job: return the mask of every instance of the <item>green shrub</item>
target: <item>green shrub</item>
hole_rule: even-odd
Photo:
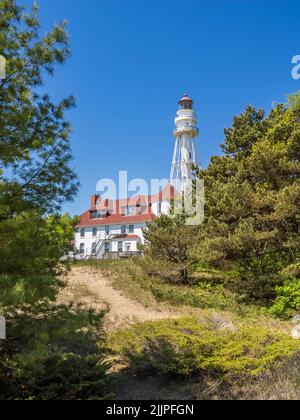
[[[43,369],[41,373],[37,375],[33,375],[31,370],[25,370],[20,377],[13,377],[9,386],[10,392],[6,399],[29,400],[102,400],[110,397],[107,392],[108,388],[107,364],[99,360],[99,355],[79,356],[81,355],[70,353],[60,353],[46,359],[43,364]]]
[[[58,292],[64,283],[59,279],[53,276],[47,275],[18,276],[9,274],[0,274],[0,306],[7,307],[12,306],[14,307],[34,304],[35,302],[44,300],[46,296],[49,301],[55,301]]]
[[[236,331],[222,330],[208,322],[200,322],[195,319],[170,320],[138,324],[125,331],[114,333],[109,338],[109,349],[116,354],[121,354],[129,360],[133,368],[138,371],[149,369],[165,374],[171,374],[183,376],[192,375],[201,372],[211,374],[217,373],[226,375],[247,374],[257,374],[272,366],[274,362],[292,355],[300,348],[300,343],[281,333],[270,331],[266,329],[242,326]]]
[[[274,315],[281,318],[286,319],[290,318],[295,312],[300,310],[300,279],[292,279],[286,280],[283,286],[276,288],[277,294],[278,295],[270,311]]]
[[[74,225],[76,220],[67,215],[63,216],[56,215],[45,217],[41,214],[37,212],[23,212],[15,217],[2,220],[0,220],[0,274],[9,274],[17,276],[28,277],[39,275],[48,276],[60,274],[66,268],[66,264],[61,264],[61,259],[71,248],[70,244],[74,237]]]
[[[91,309],[86,309],[80,305],[47,305],[43,304],[43,308],[28,308],[26,314],[21,317],[18,316],[18,309],[6,308],[4,314],[7,320],[8,332],[8,340],[0,341],[1,362],[0,367],[0,400],[67,400],[106,399],[108,395],[110,377],[108,373],[109,366],[106,362],[106,355],[102,345],[105,338],[103,326],[105,312],[97,312]]]

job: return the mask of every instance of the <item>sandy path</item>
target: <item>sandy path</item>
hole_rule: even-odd
[[[109,277],[100,271],[89,268],[82,268],[74,267],[67,277],[68,285],[62,296],[62,300],[71,300],[80,301],[88,305],[97,309],[102,309],[108,306],[109,312],[106,318],[106,328],[110,330],[126,326],[133,323],[151,320],[155,320],[178,317],[180,314],[170,309],[167,310],[161,306],[147,308],[125,296],[122,292],[113,288],[110,281]]]

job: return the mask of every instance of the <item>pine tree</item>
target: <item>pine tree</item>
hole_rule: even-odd
[[[6,59],[6,78],[0,81],[0,171],[0,218],[5,219],[20,211],[36,209],[40,211],[49,212],[59,209],[63,201],[71,199],[76,191],[78,185],[75,173],[70,165],[71,157],[69,138],[71,128],[69,123],[65,120],[65,111],[75,106],[73,96],[62,100],[59,104],[54,104],[48,95],[40,93],[45,74],[52,75],[56,64],[63,64],[70,54],[66,24],[56,25],[46,36],[40,37],[40,27],[37,15],[38,10],[36,5],[28,15],[25,10],[17,6],[15,0],[0,0],[0,54]]]
[[[175,279],[177,277],[180,282],[189,282],[189,271],[191,271],[197,260],[193,254],[194,247],[197,243],[197,228],[192,226],[187,226],[185,222],[185,216],[177,216],[171,217],[163,215],[154,222],[148,225],[147,229],[143,230],[146,243],[143,247],[143,251],[145,255],[143,263],[149,274],[158,272],[161,277],[171,278]],[[176,271],[179,272],[179,276],[170,275]]]
[[[48,95],[41,93],[44,76],[53,74],[55,65],[64,63],[70,54],[66,24],[56,25],[46,36],[41,36],[37,5],[28,13],[13,0],[0,0],[0,55],[6,59],[6,78],[0,81],[0,312],[7,320],[8,339],[0,342],[0,400],[7,399],[100,399],[105,396],[107,366],[104,362],[99,342],[102,338],[104,313],[99,314],[74,305],[58,305],[57,296],[64,283],[59,275],[62,270],[61,257],[68,251],[73,234],[74,221],[70,217],[56,214],[64,201],[72,199],[78,188],[77,176],[71,166],[70,136],[71,128],[65,117],[65,112],[74,106],[74,97],[65,98],[58,104],[54,104]]]
[[[281,283],[291,267],[295,268],[300,261],[299,218],[300,208],[300,94],[292,96],[287,104],[277,104],[267,117],[263,111],[248,107],[242,115],[234,118],[232,129],[225,129],[225,141],[222,147],[224,154],[218,157],[213,157],[207,170],[199,171],[198,176],[205,180],[206,194],[205,222],[201,228],[197,254],[202,265],[238,270],[240,281],[238,285],[242,293],[255,299],[262,297],[269,299],[274,296],[274,286]]]

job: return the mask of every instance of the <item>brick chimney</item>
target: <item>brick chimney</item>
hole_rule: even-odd
[[[91,208],[95,208],[98,200],[100,196],[98,195],[92,195],[91,198]]]

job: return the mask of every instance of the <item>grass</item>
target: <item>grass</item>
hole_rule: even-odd
[[[111,279],[111,283],[116,290],[119,290],[132,300],[140,303],[146,307],[152,306],[153,307],[157,306],[157,302],[177,308],[183,315],[191,315],[195,313],[203,317],[211,317],[213,319],[217,317],[241,320],[248,325],[259,326],[284,332],[288,332],[290,328],[290,323],[271,317],[268,309],[246,304],[239,301],[238,296],[226,288],[222,283],[220,272],[216,271],[197,273],[199,283],[188,285],[168,283],[157,277],[151,277],[146,275],[140,265],[130,258],[125,260],[94,260],[78,262],[76,264],[82,267],[88,267],[105,272]]]
[[[163,301],[175,305],[184,305],[196,308],[213,308],[221,310],[226,310],[230,306],[239,306],[237,303],[233,294],[226,291],[224,287],[220,285],[210,286],[206,283],[196,285],[192,286],[166,283],[157,277],[150,277],[144,274],[142,269],[132,260],[100,261],[93,260],[76,263],[82,266],[87,266],[104,271],[109,272],[112,276],[112,282],[115,288],[124,291],[127,296],[142,303],[149,298],[149,294],[159,301]]]
[[[76,286],[73,286],[69,287],[68,291],[73,301],[77,302],[88,301],[97,301],[98,297],[97,293],[93,292],[89,287],[84,284],[76,284]]]
[[[157,277],[151,277],[146,275],[141,267],[132,260],[115,260],[111,261],[107,260],[94,260],[75,263],[78,265],[104,271],[111,276],[112,284],[114,288],[123,292],[130,298],[146,306],[152,305],[156,301],[179,307],[186,307],[203,310],[208,309],[226,312],[231,312],[239,316],[253,318],[267,316],[267,310],[261,309],[254,306],[244,304],[239,301],[238,296],[224,286],[220,281],[220,272],[198,273],[195,284],[186,285],[166,282]]]
[[[140,303],[146,307],[153,306],[157,303],[155,297],[151,291],[150,283],[143,276],[141,271],[138,266],[136,266],[132,260],[92,260],[88,261],[81,261],[74,263],[80,267],[88,267],[105,272],[111,279],[111,283],[115,289],[124,292],[125,295],[134,301]]]

